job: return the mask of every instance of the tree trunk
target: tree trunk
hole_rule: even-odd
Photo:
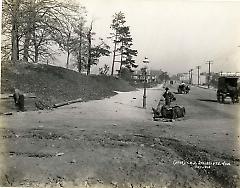
[[[82,56],[82,43],[81,45],[82,41],[82,34],[80,34],[79,50],[78,59],[78,70],[81,74],[82,66],[82,60],[81,62]]]
[[[68,48],[67,55],[67,60],[66,67],[68,70],[69,66],[69,62],[70,54],[70,50]]]
[[[117,38],[117,31],[116,34],[114,44],[113,57],[112,68],[111,75],[113,75],[114,71],[115,55],[116,53],[117,40],[116,42]]]
[[[33,37],[32,41],[33,39],[34,49],[34,63],[38,63],[38,57],[39,56],[38,52],[39,54],[38,50],[38,46],[36,36],[36,24],[34,21],[32,25],[32,31]],[[34,12],[32,12],[33,18],[33,20],[36,20],[36,13]]]
[[[35,51],[34,62],[37,63],[38,63],[39,52],[38,51],[38,46],[35,46]]]
[[[24,50],[23,54],[23,58],[24,62],[28,62],[29,53],[27,52],[29,51],[30,39],[31,35],[30,32],[27,32],[25,38],[24,45],[24,49],[22,50]]]
[[[121,74],[122,67],[123,53],[123,43],[122,41],[121,54],[120,65],[119,74]]]
[[[19,57],[19,50],[20,52],[19,48],[19,44],[20,38],[19,40],[18,30],[17,33],[17,60],[21,59]]]
[[[38,51],[38,47],[35,34],[34,34],[33,42],[34,44],[34,63],[38,63],[38,55],[39,57]],[[33,32],[35,33],[35,31]]]
[[[35,18],[35,12],[33,11],[34,7],[33,1],[31,0],[30,0],[29,4],[29,8],[27,9],[28,13],[27,24],[25,32],[25,37],[23,49],[23,58],[24,62],[28,62],[29,54],[29,49],[32,31],[31,26],[32,28],[32,21],[34,16]]]
[[[82,56],[78,57],[78,72],[81,73],[82,66],[81,63],[81,57]]]
[[[12,48],[11,59],[12,63],[14,63],[14,65],[17,61],[19,56],[18,53],[19,53],[18,46],[19,48],[18,41],[18,17],[19,5],[19,1],[17,0],[13,0],[13,11],[11,21],[12,26],[11,37]]]
[[[25,32],[26,33],[25,35],[23,54],[23,58],[24,62],[28,62],[29,52],[28,54],[30,42],[31,36],[31,30],[30,19],[30,15],[28,20],[27,27],[27,28]]]
[[[91,25],[89,29],[88,36],[88,56],[87,71],[87,75],[91,74],[90,73],[91,65],[91,35],[92,27],[92,23],[91,21]]]
[[[89,54],[88,57],[87,70],[87,75],[91,74],[90,73],[91,65],[91,44],[89,44],[88,53]]]
[[[68,69],[69,68],[69,64],[70,52],[70,47],[69,46],[70,44],[71,32],[68,33],[67,44],[67,59],[66,68]]]
[[[18,54],[17,45],[18,47],[17,42],[17,35],[15,30],[15,26],[13,26],[12,33],[12,38],[11,36],[12,44],[12,52],[11,57],[12,63],[16,64],[14,63],[16,63],[18,58],[18,56],[17,52]]]
[[[81,72],[82,68],[82,64],[81,57],[82,59],[81,54],[81,47],[79,48],[78,61],[78,70],[80,74]],[[80,44],[80,46],[81,46],[81,45]]]

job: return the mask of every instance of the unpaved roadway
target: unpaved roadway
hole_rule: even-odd
[[[186,117],[172,122],[152,120],[151,107],[155,107],[162,94],[163,90],[160,86],[147,90],[147,109],[142,109],[142,90],[122,93],[110,98],[65,106],[51,111],[42,111],[15,113],[11,116],[1,116],[0,141],[0,152],[1,186],[25,186],[48,187],[171,187],[240,187],[238,175],[240,159],[239,143],[240,139],[239,120],[239,104],[217,104],[215,90],[192,87],[189,94],[175,94],[177,99],[175,103],[185,106],[187,112]],[[171,91],[175,91],[177,86],[170,86]]]

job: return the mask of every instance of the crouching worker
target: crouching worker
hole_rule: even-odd
[[[168,87],[166,87],[165,90],[164,94],[163,95],[163,96],[165,100],[165,105],[170,106],[171,102],[176,100],[176,99],[172,93],[170,92]]]
[[[14,100],[15,106],[17,106],[20,111],[24,111],[24,96],[22,92],[21,93],[19,89],[15,89],[14,92],[13,96]]]

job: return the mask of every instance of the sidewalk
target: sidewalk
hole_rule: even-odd
[[[76,103],[60,107],[58,109],[50,111],[49,110],[37,111],[29,111],[18,113],[17,112],[13,113],[13,116],[1,116],[2,120],[5,124],[9,126],[30,127],[34,127],[38,126],[38,122],[48,122],[47,125],[49,127],[53,126],[54,128],[56,124],[64,124],[64,123],[73,125],[85,122],[96,124],[99,122],[113,122],[111,123],[122,121],[152,121],[152,107],[156,107],[163,92],[161,84],[157,87],[153,88],[147,88],[147,107],[145,110],[142,105],[143,97],[143,89],[135,91],[127,92],[120,92],[116,95],[102,100],[94,100],[86,102]]]
[[[211,86],[208,88],[208,86],[198,85],[191,85],[199,88],[207,89],[216,90],[217,90],[217,89]]]

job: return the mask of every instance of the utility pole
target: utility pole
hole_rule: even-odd
[[[189,85],[191,82],[191,70],[189,70],[188,74],[189,72]]]
[[[189,84],[192,84],[192,73],[193,69],[190,69],[189,72]]]
[[[145,57],[145,60],[144,58],[143,63],[145,63],[144,72],[144,86],[143,101],[143,108],[146,108],[146,91],[147,77],[147,63],[149,63],[149,61],[147,57]]]
[[[200,68],[202,67],[198,66],[197,65],[198,73],[198,85],[200,85]]]
[[[189,70],[191,71],[191,85],[192,83],[192,73],[193,69]]]
[[[212,62],[214,61],[210,60],[205,62],[209,62],[205,64],[208,64],[209,69],[208,78],[208,89],[210,85],[210,80],[211,68],[210,70],[211,66],[210,68],[211,64],[214,64]]]
[[[145,67],[144,70],[144,87],[143,100],[143,108],[146,108],[146,91],[147,77],[147,67]]]

